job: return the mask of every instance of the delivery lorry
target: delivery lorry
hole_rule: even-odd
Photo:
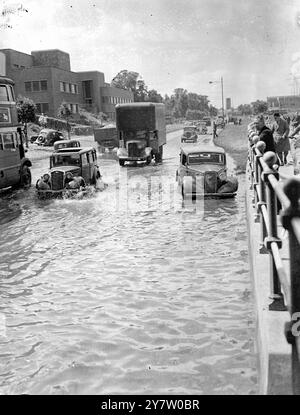
[[[166,142],[165,105],[161,103],[141,102],[137,103],[121,104],[116,104],[116,125],[119,143],[119,147],[117,154],[120,166],[124,166],[126,162],[141,162],[150,163],[154,157],[156,162],[161,162],[163,155],[163,146]]]

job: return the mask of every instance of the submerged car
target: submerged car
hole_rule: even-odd
[[[81,147],[80,141],[79,141],[75,139],[71,139],[69,140],[64,140],[58,141],[54,143],[54,151],[63,150],[61,149],[68,148],[76,148]]]
[[[62,132],[52,129],[44,129],[42,130],[41,130],[35,142],[35,144],[42,146],[53,146],[56,141],[64,140],[65,138]]]
[[[238,182],[236,176],[227,176],[226,156],[225,151],[221,148],[210,146],[196,145],[198,146],[190,146],[182,147],[180,153],[180,165],[176,172],[176,180],[181,188],[183,198],[188,195],[197,196],[197,194],[207,197],[234,197],[238,188]]]
[[[67,193],[76,193],[84,187],[90,185],[97,187],[97,183],[101,176],[98,164],[97,163],[97,156],[95,148],[91,147],[86,148],[76,147],[65,148],[54,151],[50,157],[50,169],[47,175],[46,182],[43,178],[39,179],[36,185],[37,191],[39,197],[59,197],[63,196]],[[71,180],[79,177],[82,182],[78,181],[78,186],[74,186],[74,189],[70,190],[68,185]]]
[[[181,138],[181,142],[184,143],[196,143],[197,141],[198,136],[197,135],[197,128],[194,126],[185,126],[183,130],[183,134]]]

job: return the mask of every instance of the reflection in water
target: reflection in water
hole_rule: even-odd
[[[0,278],[0,353],[3,357],[0,368],[0,393],[61,394],[209,394],[229,394],[256,393],[256,361],[253,351],[253,320],[247,252],[243,177],[240,177],[240,189],[236,199],[218,200],[199,200],[190,207],[182,205],[182,198],[175,184],[179,137],[174,134],[166,149],[166,157],[162,165],[120,169],[115,161],[101,160],[100,166],[109,188],[92,199],[39,201],[34,194],[34,189],[1,199],[0,219],[5,209],[18,213],[14,218],[1,224]],[[46,163],[38,165],[32,173],[38,178]]]

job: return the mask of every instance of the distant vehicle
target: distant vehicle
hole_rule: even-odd
[[[54,151],[63,150],[61,149],[70,148],[77,148],[81,147],[80,141],[79,141],[75,139],[70,139],[72,140],[66,140],[56,141],[54,144]]]
[[[64,140],[65,138],[63,133],[57,130],[51,129],[42,129],[39,134],[35,142],[37,145],[44,146],[52,146],[55,142],[60,140]]]
[[[185,126],[183,130],[183,134],[181,137],[181,143],[196,143],[198,138],[197,131],[197,127],[193,126]]]
[[[23,141],[24,140],[21,126],[18,121],[17,115],[17,111],[14,92],[14,81],[4,76],[0,76],[0,189],[4,189],[14,187],[29,187],[31,184],[31,173],[30,168],[32,165],[31,161],[25,156],[25,151]]]
[[[50,169],[49,173],[50,179],[50,189],[39,188],[37,183],[37,192],[39,197],[60,197],[64,195],[66,188],[66,175],[71,172],[74,177],[81,176],[87,185],[92,185],[96,186],[97,181],[101,176],[98,164],[97,163],[97,158],[96,149],[92,147],[84,148],[78,147],[55,150],[50,157]]]
[[[192,195],[193,196],[202,195],[205,197],[215,197],[222,198],[235,196],[238,186],[238,182],[235,176],[227,177],[226,155],[224,149],[211,146],[198,145],[196,146],[186,146],[181,148],[180,155],[180,165],[176,172],[176,180],[181,188],[182,196]]]
[[[166,144],[165,104],[160,103],[144,103],[117,104],[115,108],[116,110],[116,123],[119,142],[119,147],[117,154],[120,166],[124,166],[126,162],[145,162],[149,164],[155,156],[156,163],[162,161],[163,153],[163,145]]]
[[[198,122],[196,128],[197,128],[197,132],[200,134],[207,134],[208,132],[208,131],[207,127],[206,122]]]
[[[94,131],[94,140],[98,143],[98,147],[99,145],[101,151],[106,150],[106,149],[111,150],[119,146],[119,142],[117,132],[117,130],[115,126],[108,125],[100,128],[95,128]]]
[[[202,120],[203,121],[206,123],[206,126],[211,126],[211,117],[207,116],[204,116]]]

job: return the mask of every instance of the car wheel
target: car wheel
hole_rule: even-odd
[[[123,167],[125,164],[125,160],[123,160],[119,159],[119,165]]]

